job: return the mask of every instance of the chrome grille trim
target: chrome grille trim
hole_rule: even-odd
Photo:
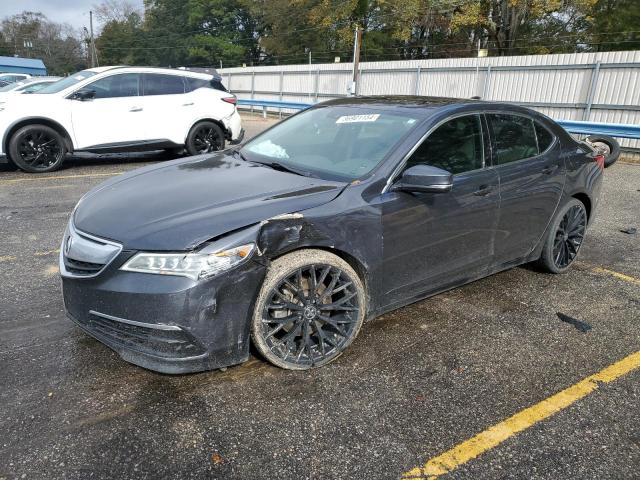
[[[119,255],[123,248],[122,244],[108,240],[77,230],[74,226],[72,217],[67,227],[61,243],[59,259],[59,268],[61,276],[72,278],[92,278],[98,275]],[[76,261],[80,263],[91,264],[96,265],[100,267],[97,271],[85,274],[81,274],[68,270],[66,260]]]

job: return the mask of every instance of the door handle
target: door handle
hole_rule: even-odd
[[[183,106],[190,106],[194,105],[194,102],[189,102],[191,103],[185,103],[181,105]]]
[[[489,185],[482,185],[478,190],[473,193],[474,195],[479,196],[484,196],[488,195],[492,190],[493,192],[493,186]]]
[[[554,165],[550,165],[543,168],[541,172],[544,174],[548,174],[546,175],[553,173],[558,167],[558,165],[556,164]]]
[[[139,112],[143,110],[143,108],[141,107],[133,107],[131,108],[130,108],[129,112]]]

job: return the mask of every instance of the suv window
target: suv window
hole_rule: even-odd
[[[185,86],[182,76],[162,74],[143,74],[143,95],[147,96],[158,95],[162,95],[181,94],[185,93]]]
[[[546,151],[552,144],[555,138],[553,134],[539,123],[534,121],[535,126],[535,130],[537,138],[538,144],[539,153]]]
[[[528,158],[535,157],[538,153],[538,148],[535,130],[533,120],[527,117],[517,115],[505,114],[488,114],[487,119],[491,129],[494,154],[494,165],[500,165]]]
[[[94,81],[84,88],[95,91],[94,99],[112,98],[138,96],[139,94],[139,75],[134,73],[126,73],[113,75]]]
[[[210,80],[196,78],[190,77],[184,77],[186,88],[186,93],[193,91],[200,88],[212,88],[218,90],[227,92],[228,91],[224,86],[219,79],[214,78]]]
[[[425,164],[441,168],[455,174],[483,168],[483,144],[481,123],[479,115],[467,115],[452,119],[441,125],[432,133],[427,138],[416,150],[407,162],[407,167],[419,164]]]

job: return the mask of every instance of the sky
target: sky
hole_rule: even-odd
[[[0,19],[25,11],[39,11],[46,15],[50,20],[60,23],[68,23],[75,28],[89,27],[89,12],[93,6],[100,3],[100,0],[0,0]],[[143,0],[130,0],[135,5],[139,5],[142,9]]]

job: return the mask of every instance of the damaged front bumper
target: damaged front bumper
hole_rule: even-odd
[[[136,252],[123,251],[98,275],[92,278],[62,277],[64,302],[68,316],[85,331],[114,350],[125,360],[140,366],[163,373],[176,374],[215,369],[247,361],[249,354],[250,321],[254,299],[265,275],[265,267],[253,259],[219,275],[198,281],[183,277],[120,271],[119,267]]]

